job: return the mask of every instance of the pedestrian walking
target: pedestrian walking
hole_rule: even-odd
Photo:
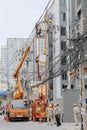
[[[51,104],[49,104],[49,105],[46,109],[47,122],[47,125],[53,125],[53,109]]]
[[[78,126],[79,120],[79,116],[80,110],[76,103],[73,104],[73,109],[74,117],[75,125]]]
[[[59,104],[57,104],[55,110],[55,115],[57,126],[60,126],[61,124],[60,120],[61,114],[61,110]]]

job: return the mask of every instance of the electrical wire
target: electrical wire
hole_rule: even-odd
[[[55,59],[53,59],[53,67],[52,68],[50,68],[50,71],[48,67],[45,73],[44,73],[44,75],[47,75],[48,74],[48,76],[47,79],[46,79],[41,83],[46,82],[51,79],[54,78],[58,76],[61,74],[61,68],[60,67],[59,68],[57,67],[60,64],[63,57],[65,54],[69,53],[69,55],[72,53],[69,53],[69,51],[67,51],[67,53],[64,52],[64,54],[60,54],[59,56],[56,56],[56,58]],[[87,40],[87,38],[84,38],[82,42],[80,42],[80,39],[83,38],[84,35],[87,33],[87,31],[83,32],[75,41],[73,41],[74,46],[78,46],[81,45],[81,43]],[[41,20],[42,17],[43,16],[44,12],[47,11],[47,9],[48,7],[45,8],[45,11],[42,13],[41,17],[39,18],[38,23]],[[75,59],[76,60],[76,58],[75,57],[72,59],[72,62],[68,64],[68,68],[71,65],[71,63],[73,63]],[[49,76],[49,73],[52,73],[53,75]],[[79,61],[78,64],[81,64],[82,62]],[[73,54],[75,52],[75,50],[73,50]],[[79,49],[78,53],[79,53],[80,49]],[[87,59],[85,60],[86,63]],[[34,29],[32,33],[34,32]],[[77,44],[74,44],[74,43],[77,43]],[[49,64],[46,65],[49,66]],[[72,68],[75,68],[75,67],[72,67]],[[48,3],[50,2],[50,0],[49,1]],[[11,63],[13,63],[12,61]],[[53,71],[53,70],[55,70]],[[35,29],[35,28],[34,28]],[[75,34],[75,33],[74,33]],[[31,36],[31,35],[30,35]],[[32,41],[32,40],[31,40]],[[27,43],[27,42],[26,43]],[[32,43],[32,42],[31,42]],[[78,43],[77,42],[78,42]],[[31,45],[31,44],[30,44]],[[59,58],[60,57],[60,58]],[[62,58],[61,58],[62,57]],[[58,59],[57,58],[58,58]],[[10,62],[9,63],[10,63]],[[77,65],[78,66],[78,65]]]

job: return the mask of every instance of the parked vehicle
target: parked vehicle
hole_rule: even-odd
[[[35,100],[32,104],[32,118],[36,120],[40,120],[41,119],[46,121],[47,120],[46,113],[46,109],[48,105],[46,98],[46,95],[45,97],[42,93],[39,98]]]
[[[16,69],[13,75],[13,76],[17,81],[17,89],[13,94],[13,99],[10,100],[7,105],[6,113],[9,120],[11,121],[16,119],[21,120],[21,119],[28,120],[29,118],[29,107],[28,100],[27,99],[23,99],[24,92],[21,86],[20,77],[20,71],[19,73],[21,66],[22,68],[22,65],[30,49],[30,46],[28,45],[25,50]]]
[[[17,99],[19,100],[11,100],[11,102],[9,102],[8,106],[7,104],[7,109],[6,113],[8,117],[9,121],[18,120],[24,120],[28,121],[29,119],[29,112],[28,101],[24,99],[25,100],[21,99]]]

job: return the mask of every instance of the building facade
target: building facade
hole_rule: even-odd
[[[26,38],[9,38],[7,39],[7,43],[6,47],[2,47],[1,52],[1,61],[2,71],[5,71],[3,72],[2,73],[2,80],[4,76],[6,83],[6,85],[8,89],[12,87],[15,82],[15,80],[14,80],[12,75],[16,68],[22,55],[26,45],[27,45],[28,39]],[[24,63],[24,66],[26,66],[26,63]]]
[[[52,64],[51,68],[53,68],[53,79],[50,80],[54,80],[50,82],[53,82],[49,84],[49,85],[53,83],[53,86],[50,87],[50,93],[53,93],[53,98],[51,95],[52,99],[52,100],[56,101],[62,97],[62,93],[61,92],[62,88],[66,88],[67,86],[67,70],[66,66],[67,60],[66,62],[67,58],[67,55],[65,54],[64,56],[63,54],[66,48],[67,44],[67,27],[66,29],[67,21],[67,4],[66,0],[55,0],[54,2],[48,11],[48,18],[52,17],[52,49],[51,47],[52,51],[48,53],[49,57],[51,55],[51,59],[49,59],[49,61],[51,60],[52,62]],[[49,36],[48,38],[48,45],[49,43]],[[48,50],[50,51],[50,49],[48,46]],[[54,54],[52,55],[51,53],[52,53]]]
[[[4,84],[4,88],[5,86],[7,90],[7,85],[6,87],[7,81],[7,47],[5,46],[1,46],[1,83],[2,87]]]
[[[72,79],[70,84],[68,85],[70,89],[64,89],[66,90],[62,91],[63,95],[64,104],[63,102],[64,108],[64,118],[63,116],[64,122],[73,122],[73,114],[72,110],[73,104],[75,101],[81,108],[81,103],[83,104],[84,101],[87,94],[87,73],[86,68],[87,64],[86,59],[87,59],[86,48],[87,48],[86,43],[87,42],[86,38],[87,34],[86,31],[87,27],[86,26],[87,8],[86,9],[87,1],[85,0],[68,0],[69,9],[68,10],[69,29],[69,47],[68,47],[70,51],[69,56],[69,61],[68,61],[70,64],[69,68],[71,72],[74,70],[74,76],[72,72]],[[84,100],[81,100],[81,98],[84,98]],[[81,83],[81,79],[82,81],[82,86]],[[67,114],[70,113],[69,115]],[[82,92],[81,90],[82,88]],[[79,121],[81,121],[80,119]]]

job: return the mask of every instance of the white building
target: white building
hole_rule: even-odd
[[[67,72],[66,63],[67,55],[61,55],[63,54],[65,49],[66,49],[67,43],[67,27],[66,29],[67,25],[67,4],[66,0],[55,0],[54,2],[48,11],[48,18],[52,17],[52,26],[53,34],[52,51],[53,55],[51,56],[53,56],[51,60],[52,60],[54,70],[53,68],[53,87],[51,87],[51,92],[50,90],[51,94],[53,90],[53,100],[57,100],[61,98],[62,97],[62,93],[61,92],[62,88],[66,88],[67,86]],[[49,43],[49,38],[48,41]]]

